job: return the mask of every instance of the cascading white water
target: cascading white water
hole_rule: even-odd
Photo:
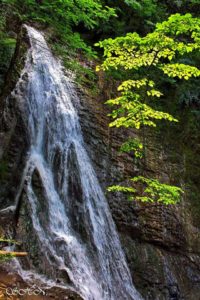
[[[31,43],[31,47],[28,53],[25,68],[18,84],[14,92],[19,99],[21,108],[26,113],[28,134],[30,141],[30,148],[28,159],[23,178],[25,188],[30,207],[33,227],[40,243],[41,252],[47,264],[58,270],[64,270],[68,275],[73,285],[85,300],[137,300],[142,299],[138,292],[134,288],[111,214],[107,202],[98,182],[97,178],[85,149],[77,113],[72,103],[77,100],[73,85],[63,72],[60,64],[52,55],[42,34],[33,28],[26,26]],[[45,201],[41,210],[41,201],[33,187],[33,177],[36,171],[44,189]],[[23,93],[20,87],[23,82]]]

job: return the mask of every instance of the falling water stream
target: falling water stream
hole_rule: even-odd
[[[20,98],[20,105],[26,115],[27,128],[30,146],[27,162],[24,172],[23,181],[31,212],[31,217],[34,231],[40,243],[41,252],[47,264],[55,270],[61,270],[66,272],[72,284],[85,300],[141,300],[141,297],[134,287],[119,239],[107,202],[99,184],[85,147],[77,113],[74,107],[77,97],[70,79],[64,75],[61,64],[53,56],[42,34],[33,28],[26,26],[30,40],[31,46],[28,52],[25,67],[21,77],[13,93]],[[34,173],[40,178],[44,191],[45,199],[41,200],[35,191],[33,185]],[[24,87],[22,92],[22,83]]]

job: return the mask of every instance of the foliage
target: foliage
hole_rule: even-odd
[[[152,202],[157,201],[155,202],[160,202],[167,205],[170,204],[174,204],[180,201],[180,197],[183,192],[181,188],[162,183],[161,183],[156,179],[149,179],[142,176],[132,178],[133,182],[144,184],[145,187],[142,193],[144,195],[142,196],[137,196],[136,199],[145,202],[149,201]]]
[[[15,257],[14,256],[12,253],[7,253],[9,254],[0,254],[0,263],[3,263]],[[0,237],[0,243],[5,243],[3,242],[15,244],[21,244],[15,241],[10,239],[6,239],[2,237]]]
[[[3,15],[1,11],[0,18],[0,37],[2,40],[2,37],[4,34],[6,20],[4,15]]]
[[[108,190],[110,192],[116,192],[131,193],[135,193],[136,191],[137,190],[132,187],[128,187],[116,185],[114,186],[108,187],[107,191]]]
[[[104,34],[102,34],[104,38],[109,37],[114,37],[126,34],[128,32],[136,31],[144,36],[148,32],[153,29],[156,23],[161,21],[165,19],[170,13],[168,11],[168,6],[165,1],[149,0],[114,0],[116,1],[110,0],[106,0],[105,3],[109,6],[114,8],[117,14],[118,18],[112,18],[98,30]]]
[[[200,18],[195,18],[190,14],[182,15],[176,14],[169,17],[167,21],[156,25],[154,32],[148,34],[144,37],[139,36],[136,32],[127,34],[126,36],[113,39],[110,38],[100,42],[96,45],[104,49],[105,60],[97,70],[102,69],[105,71],[111,69],[132,71],[132,78],[122,82],[118,89],[121,94],[118,98],[107,100],[107,104],[114,107],[110,115],[114,119],[110,124],[111,127],[121,127],[139,129],[147,126],[156,127],[156,120],[165,120],[177,122],[178,120],[170,114],[156,109],[152,106],[152,99],[159,98],[163,95],[159,90],[155,88],[154,74],[175,78],[188,80],[192,77],[196,77],[200,76],[200,71],[196,66],[183,63],[183,58],[189,54],[199,52],[200,46]],[[161,184],[156,180],[139,177],[142,182],[148,185],[148,189],[143,191],[148,195],[135,198],[145,201],[152,201],[152,195],[156,201],[160,201],[166,204],[177,202],[177,197],[181,194],[175,192],[180,190],[173,186],[166,186]],[[138,154],[134,143],[133,148],[136,156]],[[130,144],[127,141],[126,148],[131,150]],[[167,187],[171,200],[167,196]],[[160,195],[165,191],[165,196]],[[153,189],[157,190],[156,194]]]
[[[140,1],[132,0],[124,0],[125,3],[138,13],[142,15],[143,16],[147,16],[147,17],[151,16],[156,13],[156,11],[158,7],[156,1],[152,0],[144,0]]]
[[[18,12],[22,21],[27,21],[29,17],[33,20],[50,24],[54,21],[57,23],[53,25],[58,27],[60,21],[60,29],[72,25],[77,25],[82,22],[86,27],[91,29],[98,25],[100,20],[103,19],[108,20],[110,16],[115,15],[114,9],[107,7],[103,7],[101,1],[97,0],[98,1],[90,0],[86,1],[82,0],[59,0],[55,1],[51,0],[43,0],[40,4],[34,0],[27,0],[23,1],[19,0],[2,0],[2,3],[9,5],[16,10],[16,14]]]
[[[0,263],[3,263],[10,260],[14,257],[12,254],[0,254]]]
[[[0,243],[3,242],[15,244],[19,244],[21,243],[14,240],[10,239],[6,239],[2,237],[0,237]]]
[[[194,108],[194,107],[198,108],[200,104],[200,88],[198,79],[196,77],[196,79],[191,82],[191,81],[186,82],[188,83],[182,84],[180,85],[177,90],[176,96],[178,100],[181,107],[187,107],[185,106],[192,108],[190,107]]]
[[[85,57],[84,56],[84,61],[82,56],[77,53],[74,55],[65,47],[62,45],[56,44],[51,46],[55,55],[62,58],[62,63],[65,68],[73,72],[75,78],[74,79],[76,83],[82,87],[89,87],[90,91],[95,94],[96,94],[98,89],[97,86],[96,82],[97,80],[97,76],[95,70],[91,67],[89,62],[87,58]]]
[[[89,66],[81,64],[78,60],[79,59],[73,59],[69,58],[67,61],[67,59],[63,59],[64,65],[67,69],[72,71],[75,76],[75,81],[78,85],[82,87],[89,88],[90,92],[94,95],[96,95],[98,91],[97,82],[96,84],[97,79],[95,71]]]
[[[193,76],[196,77],[200,75],[200,70],[194,66],[187,65],[178,62],[179,57],[194,51],[199,50],[200,46],[200,19],[194,18],[189,14],[182,16],[178,14],[172,16],[166,21],[156,26],[156,30],[145,37],[141,37],[136,33],[130,33],[125,36],[114,39],[108,39],[96,44],[104,49],[104,56],[106,57],[102,65],[103,70],[107,70],[111,68],[120,69],[131,70],[135,71],[134,77],[138,76],[138,72],[142,69],[143,73],[147,76],[139,79],[133,79],[123,82],[117,90],[121,91],[121,96],[115,99],[108,100],[107,104],[117,107],[110,115],[115,119],[110,125],[118,127],[122,126],[126,127],[132,127],[139,129],[142,125],[155,127],[156,125],[153,119],[165,119],[171,121],[177,121],[175,118],[168,114],[154,109],[146,103],[148,97],[159,97],[163,94],[154,88],[155,83],[150,78],[152,70],[156,68],[163,71],[167,76],[188,79]],[[188,35],[191,41],[189,42],[183,35]]]
[[[137,70],[143,67],[158,67],[162,70],[165,65],[167,60],[170,62],[173,60],[177,60],[178,56],[190,53],[200,48],[200,21],[198,18],[194,18],[189,14],[182,16],[179,14],[171,16],[167,21],[157,25],[155,31],[149,34],[144,37],[140,37],[136,32],[127,34],[125,37],[119,37],[115,39],[109,39],[99,42],[97,45],[104,49],[104,56],[106,57],[102,65],[102,69],[106,70],[112,67],[117,69],[118,68]],[[183,39],[183,34],[192,40],[189,42],[187,38]],[[176,67],[180,64],[177,63],[175,67]],[[196,72],[196,69],[192,70]]]
[[[126,127],[124,128],[132,127],[136,129],[140,129],[142,125],[143,126],[151,126],[156,127],[156,124],[154,120],[159,120],[163,119],[178,122],[175,118],[169,114],[161,111],[157,111],[147,104],[142,102],[143,93],[139,94],[138,92],[131,91],[132,87],[137,87],[138,88],[149,85],[152,85],[154,83],[150,80],[150,84],[146,78],[140,80],[134,81],[136,80],[131,80],[124,82],[119,86],[118,90],[122,91],[121,96],[115,99],[109,99],[106,103],[111,106],[118,106],[119,108],[114,109],[110,115],[114,120],[114,121],[110,123],[110,127]],[[155,89],[146,90],[146,95],[152,97],[160,97],[161,93]]]
[[[137,138],[132,138],[130,139],[126,142],[122,144],[120,148],[120,152],[128,152],[133,151],[136,158],[142,158],[143,156],[143,145],[139,139]]]
[[[138,176],[131,179],[132,183],[139,183],[140,187],[137,187],[137,189],[133,187],[128,187],[116,185],[108,188],[109,193],[110,192],[119,192],[128,193],[129,195],[128,199],[133,200],[135,200],[143,202],[154,202],[167,205],[171,204],[175,204],[180,201],[181,194],[183,193],[182,189],[178,187],[169,185],[167,184],[161,183],[156,179],[149,179],[142,176]],[[138,195],[138,191],[140,191],[140,195]]]
[[[6,32],[6,18],[4,14],[0,8],[0,92],[4,82],[4,75],[6,72],[9,66],[12,56],[13,55],[16,43],[16,41],[15,39],[8,36]],[[1,165],[0,167],[0,177],[1,175]]]
[[[75,49],[82,48],[86,51],[91,51],[90,47],[88,48],[86,44],[81,38],[79,32],[74,32],[73,28],[81,23],[85,28],[92,29],[99,25],[101,20],[107,21],[111,16],[115,16],[114,9],[106,6],[103,6],[100,0],[90,0],[86,1],[82,0],[45,0],[38,2],[34,0],[1,0],[2,3],[7,10],[12,11],[13,15],[18,17],[21,22],[28,22],[32,21],[46,25],[50,25],[54,31],[54,35],[58,43],[63,43]]]

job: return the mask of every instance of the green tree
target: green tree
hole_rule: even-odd
[[[125,36],[114,39],[109,38],[96,44],[104,49],[105,61],[96,69],[125,71],[131,78],[121,83],[118,89],[120,96],[106,101],[113,109],[110,115],[113,119],[109,126],[114,127],[134,128],[136,130],[142,129],[144,134],[145,127],[156,127],[157,120],[165,120],[177,122],[178,120],[170,114],[156,109],[153,100],[163,96],[160,90],[156,88],[156,78],[163,77],[171,78],[179,80],[182,79],[189,80],[190,78],[200,76],[200,71],[196,66],[185,63],[184,61],[190,54],[199,52],[200,46],[200,18],[195,18],[190,14],[182,15],[176,14],[169,17],[167,21],[157,24],[154,32],[150,33],[143,37],[136,33],[129,33]],[[181,195],[181,190],[176,187],[164,185],[154,180],[139,176],[131,180],[134,182],[142,181],[148,188],[144,192],[145,196],[135,198],[144,201],[152,201],[152,195],[154,195],[154,200],[166,204],[176,203],[178,199],[177,194]],[[143,143],[129,139],[122,148],[129,151],[133,150],[137,157],[141,157],[141,149],[145,147],[143,138]],[[122,191],[122,187],[114,186],[109,190]],[[172,199],[169,202],[169,191]]]
[[[81,38],[79,33],[74,30],[74,28],[80,25],[91,30],[99,25],[102,20],[107,21],[111,16],[115,16],[115,12],[113,8],[103,6],[101,0],[90,0],[86,1],[82,0],[45,0],[41,1],[31,0],[1,0],[0,2],[5,10],[22,23],[34,21],[35,22],[40,23],[46,26],[51,26],[54,33],[53,38],[56,39],[59,44],[63,44],[73,49],[81,48],[87,52],[91,52],[91,50]]]

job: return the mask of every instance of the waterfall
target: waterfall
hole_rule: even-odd
[[[13,93],[18,99],[20,108],[23,112],[24,120],[27,124],[27,129],[30,146],[22,184],[27,196],[29,206],[32,225],[39,242],[42,258],[52,271],[55,276],[59,270],[68,276],[71,284],[85,300],[138,300],[142,299],[134,287],[128,267],[122,250],[117,232],[107,202],[99,184],[90,160],[86,151],[77,113],[74,105],[77,100],[77,96],[69,77],[65,76],[61,65],[52,54],[42,34],[33,28],[26,26],[31,45],[27,55],[26,63],[21,77]],[[43,188],[44,200],[40,197],[33,187],[34,176],[39,178]]]

